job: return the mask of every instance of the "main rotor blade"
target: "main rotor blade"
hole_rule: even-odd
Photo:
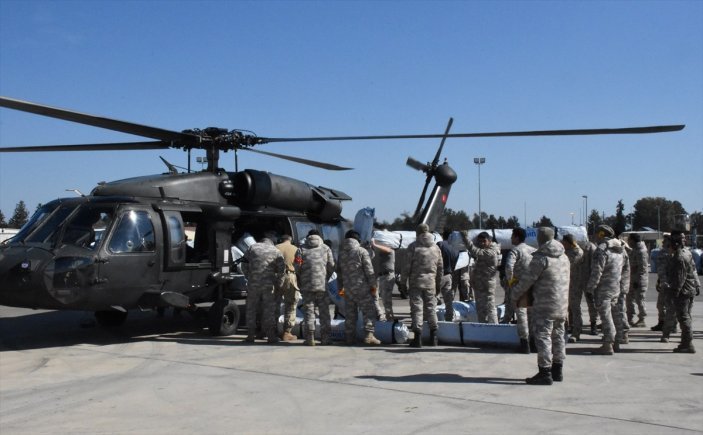
[[[408,157],[406,164],[408,166],[419,171],[427,172],[429,168],[429,165],[423,163],[411,157]]]
[[[72,111],[24,101],[5,97],[0,97],[0,107],[2,107],[64,120],[125,133],[167,141],[173,141],[188,144],[196,144],[200,142],[200,138],[198,136],[129,122]]]
[[[133,142],[117,143],[95,144],[59,145],[11,147],[0,147],[0,152],[34,152],[57,151],[110,151],[133,150],[141,150],[166,149],[170,148],[170,142],[158,141],[150,141],[148,142]]]
[[[279,154],[275,153],[252,149],[247,147],[244,151],[248,151],[266,155],[307,165],[324,169],[331,170],[349,170],[354,168],[343,167],[331,164],[309,160],[301,158]]]
[[[296,138],[268,138],[260,137],[258,143],[289,142],[337,141],[352,140],[374,140],[397,139],[422,139],[453,138],[509,137],[546,136],[602,135],[615,134],[641,134],[658,133],[678,131],[684,129],[685,125],[666,125],[662,126],[653,126],[607,129],[589,129],[555,130],[526,131],[508,132],[464,133],[445,134],[397,135],[353,136],[314,137]]]

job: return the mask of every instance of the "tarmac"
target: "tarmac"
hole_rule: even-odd
[[[323,434],[380,433],[384,434],[467,433],[667,434],[703,433],[703,297],[697,296],[692,311],[696,354],[672,353],[680,338],[676,333],[670,343],[659,343],[660,334],[649,330],[656,321],[656,292],[651,284],[647,296],[647,328],[632,328],[630,343],[614,356],[596,356],[589,353],[600,345],[599,336],[583,335],[580,342],[568,345],[563,381],[550,386],[527,386],[524,379],[537,373],[536,354],[524,355],[509,349],[450,346],[416,349],[401,344],[372,347],[323,346],[305,347],[301,341],[269,345],[263,341],[252,344],[244,343],[244,333],[227,337],[213,337],[187,315],[158,318],[154,312],[132,312],[121,328],[105,329],[91,325],[92,313],[47,311],[0,307],[0,434],[189,434],[260,433]],[[394,298],[395,313],[407,318],[409,311],[407,299]],[[584,320],[589,321],[585,302],[583,308]]]

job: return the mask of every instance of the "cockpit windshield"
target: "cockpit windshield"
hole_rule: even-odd
[[[63,203],[56,201],[43,206],[34,214],[30,220],[9,243],[15,243],[19,242],[30,243],[49,243],[54,246],[73,245],[89,249],[95,249],[100,241],[100,236],[113,220],[114,214],[114,204],[78,203],[73,202]]]

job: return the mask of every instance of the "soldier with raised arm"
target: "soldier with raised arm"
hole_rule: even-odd
[[[495,304],[495,294],[498,281],[497,272],[497,268],[499,263],[500,249],[500,245],[492,241],[490,235],[486,232],[481,232],[477,238],[477,245],[475,245],[468,239],[468,235],[462,232],[463,239],[470,255],[475,260],[474,273],[472,281],[476,300],[476,306],[478,321],[480,323],[497,323],[497,316]]]

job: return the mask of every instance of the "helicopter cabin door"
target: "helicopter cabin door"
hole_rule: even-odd
[[[130,203],[119,206],[117,212],[115,221],[103,248],[105,257],[101,262],[99,269],[99,279],[107,292],[111,293],[110,300],[114,302],[113,306],[133,307],[144,294],[158,292],[161,287],[160,279],[161,265],[158,247],[164,245],[160,235],[161,224],[155,212],[147,205]]]

